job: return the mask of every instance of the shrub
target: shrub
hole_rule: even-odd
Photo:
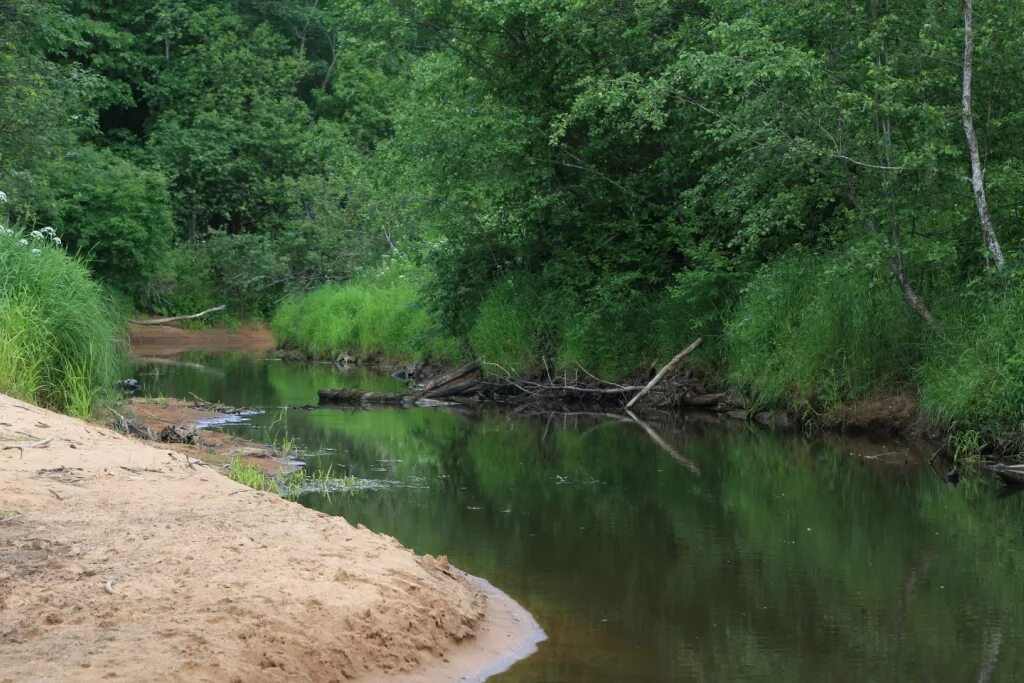
[[[28,237],[9,229],[0,229],[0,390],[19,398],[78,416],[88,415],[96,400],[110,390],[118,366],[123,334],[114,307],[99,284],[92,279],[86,267],[54,244],[52,238],[36,233]]]

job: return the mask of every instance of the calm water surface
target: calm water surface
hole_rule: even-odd
[[[549,635],[537,654],[492,680],[502,683],[660,681],[1024,681],[1024,496],[1000,496],[992,481],[973,481],[953,489],[892,444],[866,450],[873,458],[850,456],[864,445],[836,440],[827,443],[691,421],[656,427],[679,457],[673,457],[634,424],[583,417],[515,418],[502,414],[431,409],[281,410],[282,406],[316,403],[316,389],[343,386],[399,388],[394,379],[229,355],[186,357],[193,366],[143,364],[134,371],[151,395],[187,397],[190,391],[210,400],[265,409],[265,413],[224,429],[262,440],[292,439],[308,454],[307,467],[380,482],[373,490],[301,497],[301,503],[394,536],[417,553],[446,554],[458,567],[492,581],[531,611]]]

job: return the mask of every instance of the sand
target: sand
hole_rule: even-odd
[[[393,539],[236,484],[210,466],[188,466],[181,455],[0,395],[0,495],[0,681],[46,680],[249,681],[399,681],[403,683],[480,680],[532,652],[544,633],[518,605],[483,581],[464,576],[443,558],[418,557]]]

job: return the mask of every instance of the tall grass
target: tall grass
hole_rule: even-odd
[[[1024,285],[1016,285],[998,293],[991,293],[984,297],[970,297],[963,302],[958,313],[946,316],[946,332],[934,343],[919,373],[921,404],[925,412],[944,423],[991,431],[1012,431],[1016,437],[1024,436]]]
[[[90,414],[95,401],[111,389],[122,348],[123,330],[111,301],[83,264],[47,240],[27,238],[15,232],[0,230],[0,391],[57,410],[78,416]]]
[[[883,264],[861,256],[853,249],[827,257],[806,255],[775,262],[747,285],[726,327],[726,351],[731,383],[764,404],[785,404],[802,410],[833,406],[858,397],[875,388],[907,382],[920,356],[920,327],[906,309]]]
[[[462,356],[460,345],[450,336],[442,333],[420,301],[419,284],[401,273],[384,271],[341,284],[327,285],[308,294],[292,297],[284,302],[273,317],[271,328],[280,344],[299,349],[318,358],[332,358],[344,350],[364,356],[377,353],[392,361],[418,360],[429,357],[438,362],[457,362]]]

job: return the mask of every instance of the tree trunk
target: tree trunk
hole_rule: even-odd
[[[992,223],[985,190],[984,173],[980,156],[978,143],[973,123],[972,106],[973,52],[973,15],[972,0],[963,0],[964,32],[964,45],[962,95],[962,119],[971,165],[971,182],[980,222],[980,226],[984,242],[993,259],[997,270],[1002,270],[1005,264],[1005,258]]]

